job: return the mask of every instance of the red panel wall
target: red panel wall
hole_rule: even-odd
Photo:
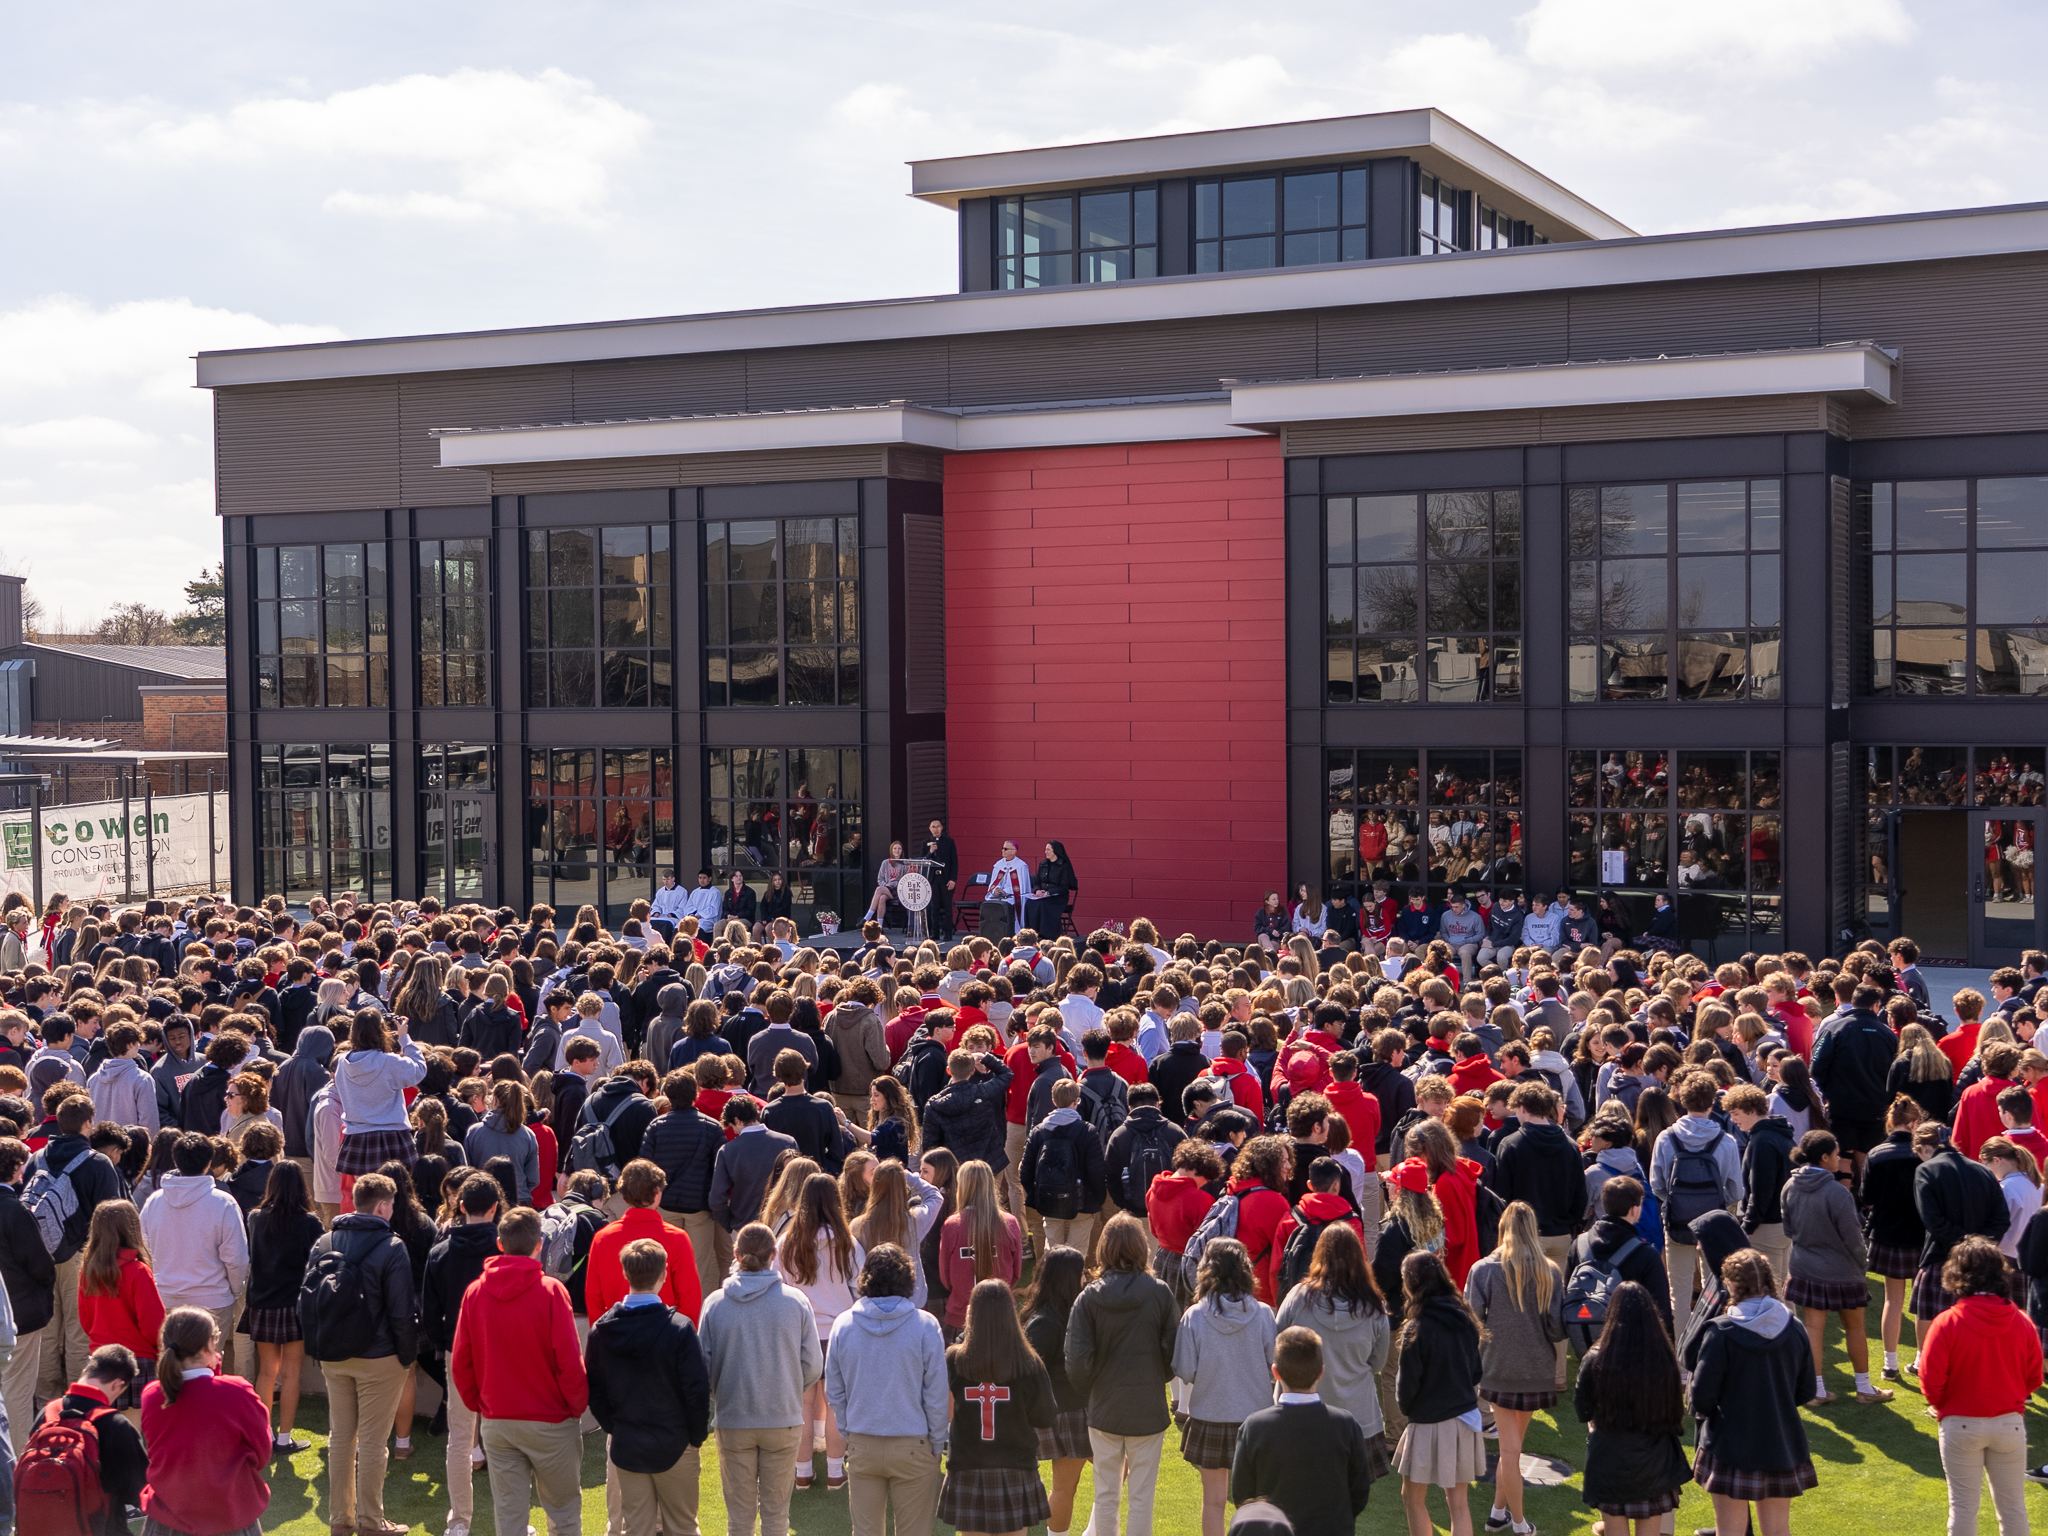
[[[1285,881],[1284,556],[1283,458],[1275,438],[955,455],[945,463],[949,803],[964,876],[989,868],[1006,836],[1034,868],[1048,838],[1063,840],[1080,876],[1079,926],[1146,915],[1165,932],[1244,940],[1261,897]]]

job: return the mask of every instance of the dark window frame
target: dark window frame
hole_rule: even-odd
[[[526,860],[530,902],[548,904],[566,917],[585,902],[598,906],[608,926],[623,921],[634,900],[651,900],[663,869],[675,869],[676,775],[674,746],[662,744],[636,747],[528,748],[525,755]],[[644,769],[633,760],[645,757]]]
[[[1527,871],[1522,748],[1449,748],[1325,749],[1325,890],[1360,897],[1383,878],[1402,901],[1411,888],[1426,887],[1433,903],[1442,903],[1450,890],[1522,889]],[[1390,829],[1398,825],[1398,833],[1361,840],[1370,827]],[[1431,836],[1437,826],[1445,828],[1442,839]],[[1473,772],[1484,758],[1483,776]]]
[[[1008,291],[1129,281],[1158,275],[1159,190],[1155,182],[1010,195],[993,199],[992,280],[995,289]],[[1122,195],[1129,199],[1124,215],[1131,237],[1127,240],[1084,243],[1084,201]],[[1053,203],[1066,200],[1065,242],[1057,247],[1034,244],[1026,218],[1027,205]],[[1129,271],[1111,270],[1119,264],[1128,264]]]
[[[774,873],[783,873],[794,913],[834,911],[843,927],[852,927],[872,894],[869,872],[888,851],[869,849],[864,833],[865,758],[860,746],[838,745],[710,748],[705,751],[704,849],[722,888],[734,867],[746,874],[758,900]],[[833,755],[830,783],[812,782],[827,771],[823,758]]]
[[[388,540],[257,545],[251,548],[253,703],[257,709],[330,708],[385,708],[390,706],[390,553]],[[348,571],[345,560],[352,553],[360,563],[360,571]],[[293,639],[311,647],[291,650]]]
[[[315,894],[330,901],[343,894],[383,901],[392,900],[395,860],[392,814],[392,746],[373,740],[362,744],[262,743],[257,745],[256,860],[257,899],[276,894],[301,907]],[[338,861],[361,859],[362,879],[334,879]]]
[[[527,529],[523,552],[525,704],[528,709],[617,708],[673,709],[673,559],[671,524],[636,521]],[[645,562],[634,581],[607,580],[607,559]],[[615,625],[632,622],[631,606],[638,605],[641,639],[629,644]],[[608,541],[628,542],[637,534],[645,540],[643,549],[607,557]],[[589,538],[589,574],[579,577],[575,537]]]
[[[862,561],[859,514],[796,513],[783,516],[711,519],[702,524],[702,660],[706,708],[859,707],[864,699]],[[833,570],[821,572],[815,551],[824,546],[811,536],[793,546],[808,553],[792,558],[791,528],[815,524],[831,524]],[[757,562],[762,530],[773,529],[773,549],[764,568]],[[760,604],[764,588],[774,603],[772,642],[760,632],[771,624]],[[733,531],[746,530],[740,545]]]
[[[416,639],[418,651],[420,707],[488,707],[492,702],[492,539],[485,534],[460,538],[418,539],[414,544]],[[463,615],[453,633],[475,643],[450,645],[452,615]],[[451,591],[451,567],[473,571],[474,581],[463,575]]]

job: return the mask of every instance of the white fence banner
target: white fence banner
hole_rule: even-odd
[[[155,796],[147,810],[141,796],[125,805],[119,800],[43,808],[42,814],[42,876],[44,897],[61,892],[73,898],[121,895],[132,866],[133,895],[143,892],[151,883],[150,861],[154,861],[154,887],[164,891],[207,885],[211,869],[225,872],[230,821],[227,792],[223,792]],[[30,893],[33,888],[32,818],[26,809],[0,813],[0,850],[4,850],[4,870],[0,870],[0,891]],[[209,850],[209,798],[214,802]]]

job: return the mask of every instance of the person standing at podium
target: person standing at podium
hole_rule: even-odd
[[[941,942],[949,942],[955,934],[952,919],[952,902],[959,871],[957,848],[953,839],[946,833],[944,820],[934,818],[930,823],[924,857],[939,867],[927,871],[933,887],[933,899],[928,916],[933,934]]]

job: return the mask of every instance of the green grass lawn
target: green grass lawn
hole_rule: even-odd
[[[1794,1504],[1794,1529],[1804,1536],[1874,1532],[1933,1533],[1945,1529],[1946,1499],[1934,1423],[1911,1384],[1900,1384],[1894,1403],[1875,1407],[1855,1404],[1837,1330],[1831,1334],[1827,1368],[1837,1402],[1804,1415],[1821,1486]],[[307,1398],[299,1427],[315,1448],[273,1468],[271,1507],[263,1528],[299,1536],[324,1536],[326,1511],[325,1399]],[[424,1435],[424,1420],[417,1427],[413,1460],[392,1463],[387,1480],[387,1518],[439,1535],[448,1517],[443,1485],[445,1441]],[[1169,1430],[1155,1509],[1155,1530],[1163,1536],[1199,1531],[1199,1478],[1178,1455],[1178,1435]],[[1560,1488],[1530,1488],[1527,1509],[1544,1536],[1588,1531],[1595,1514],[1579,1501],[1576,1478]],[[792,1527],[798,1536],[837,1536],[850,1530],[846,1495],[824,1491],[822,1456],[817,1488],[794,1496]],[[1582,1470],[1586,1438],[1566,1398],[1559,1410],[1535,1419],[1527,1450],[1533,1455],[1559,1458]],[[592,1435],[584,1443],[584,1526],[587,1536],[600,1536],[605,1523],[603,1437]],[[1394,1534],[1404,1531],[1396,1480],[1377,1485],[1357,1531]],[[713,1446],[706,1446],[700,1522],[709,1536],[722,1536],[725,1527]],[[1711,1500],[1694,1486],[1677,1516],[1680,1536],[1712,1521]],[[2034,1463],[2048,1459],[2048,1408],[2038,1406],[2028,1414]],[[477,1476],[474,1536],[494,1536],[487,1475]],[[2030,1488],[2028,1498],[2035,1521],[2048,1517],[2048,1490]],[[1474,1487],[1474,1527],[1482,1528],[1491,1488]],[[1978,1530],[1995,1534],[1997,1527],[1987,1487]],[[1091,1484],[1083,1475],[1075,1531],[1084,1525]],[[1448,1529],[1439,1494],[1433,1508],[1439,1529]],[[545,1521],[536,1508],[531,1518],[545,1536]],[[1869,1314],[1874,1334],[1879,1313],[1875,1304]]]

